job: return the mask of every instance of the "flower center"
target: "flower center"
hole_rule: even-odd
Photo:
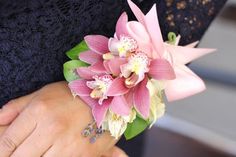
[[[95,99],[99,99],[99,101],[98,101],[100,105],[102,104],[103,100],[108,99],[107,94],[106,96],[107,91],[111,84],[113,79],[110,75],[105,75],[101,76],[94,76],[94,81],[87,81],[87,86],[91,89],[93,89],[91,93],[90,94],[91,97]]]
[[[131,71],[132,72],[133,72],[137,75],[138,75],[148,72],[149,70],[148,65],[149,67],[149,60],[146,54],[142,53],[143,52],[138,52],[138,53],[131,55],[130,59],[129,60],[128,65]]]
[[[128,63],[121,68],[122,74],[126,79],[125,82],[127,88],[131,88],[133,87],[145,78],[145,73],[149,71],[149,67],[150,61],[146,54],[142,52],[138,52],[136,53],[131,55],[128,60]]]
[[[122,57],[127,57],[129,53],[134,52],[138,47],[138,45],[136,41],[132,38],[124,36],[123,35],[120,39],[120,43],[118,47],[119,56]]]

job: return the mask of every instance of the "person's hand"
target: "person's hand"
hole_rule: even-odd
[[[107,133],[103,134],[94,144],[89,144],[89,139],[81,136],[81,132],[87,125],[93,121],[92,118],[90,108],[78,98],[73,98],[70,91],[65,82],[60,82],[48,85],[38,91],[24,97],[10,101],[0,112],[0,125],[4,125],[11,124],[3,133],[0,137],[0,157],[76,157],[101,157],[99,156],[108,157],[123,157],[127,156],[123,151],[116,147],[113,147],[117,141]]]
[[[113,147],[109,150],[104,153],[101,157],[127,157],[126,153],[119,148],[115,146]],[[0,135],[2,135],[7,128],[7,126],[0,126]]]
[[[101,157],[127,157],[126,153],[119,148],[115,146],[113,147],[109,150],[104,153]],[[7,126],[0,126],[0,135],[2,135],[7,128]],[[5,115],[7,115],[6,113]]]
[[[119,148],[115,146],[113,147],[109,150],[105,152],[102,156],[103,157],[127,157],[127,156],[124,151],[123,151]],[[0,135],[2,135],[7,128],[9,126],[0,126]],[[14,107],[13,110],[11,112],[15,111],[14,110]],[[8,115],[6,114],[5,114],[6,116]],[[9,110],[4,110],[7,111]]]

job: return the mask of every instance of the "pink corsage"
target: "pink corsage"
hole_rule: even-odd
[[[78,96],[91,107],[93,116],[97,130],[100,134],[104,131],[109,131],[114,138],[119,138],[123,133],[128,140],[137,135],[157,121],[160,117],[164,115],[165,107],[163,100],[163,94],[167,96],[168,101],[172,101],[181,99],[203,91],[205,88],[204,82],[193,72],[185,65],[193,60],[206,54],[214,51],[214,49],[208,49],[194,48],[197,44],[197,42],[184,46],[178,46],[180,36],[176,37],[174,33],[169,33],[168,37],[168,41],[164,42],[162,36],[157,15],[156,4],[145,16],[141,11],[131,0],[128,0],[128,4],[136,17],[138,21],[128,21],[127,13],[123,13],[118,20],[114,37],[108,38],[101,35],[91,35],[85,36],[84,41],[66,53],[72,60],[64,64],[64,75],[74,96]],[[94,126],[90,124],[85,131],[87,137],[94,130]]]

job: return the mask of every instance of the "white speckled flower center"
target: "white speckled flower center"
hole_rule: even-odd
[[[127,57],[127,53],[128,54],[135,51],[138,47],[137,43],[133,38],[122,36],[120,40],[120,43],[118,47],[119,55],[121,57]]]
[[[129,58],[128,66],[131,71],[132,72],[136,74],[137,75],[139,75],[145,73],[149,71],[149,60],[146,54],[142,53],[143,52],[138,52],[138,53],[131,55],[130,60]]]

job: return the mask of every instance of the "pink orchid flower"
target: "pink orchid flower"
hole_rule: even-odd
[[[126,13],[124,11],[120,17],[117,22],[116,27],[116,32],[114,36],[114,38],[110,38],[109,40],[108,47],[110,51],[111,54],[115,56],[123,57],[127,57],[130,53],[134,52],[138,47],[137,43],[129,34],[127,30],[128,17]]]
[[[150,98],[149,91],[147,87],[148,77],[155,78],[153,79],[160,80],[170,80],[175,78],[175,74],[170,64],[167,60],[161,59],[150,60],[146,55],[145,53],[135,53],[129,58],[129,62],[126,64],[122,65],[121,70],[123,72],[123,76],[115,78],[110,87],[108,90],[107,95],[116,97],[117,96],[121,96],[125,94],[129,95],[127,101],[128,99],[128,104],[133,104],[134,106],[137,110],[145,119],[148,118],[150,109]]]
[[[115,38],[112,38],[108,39],[107,37],[100,35],[87,35],[84,39],[90,50],[80,53],[79,58],[83,61],[92,65],[89,67],[89,71],[98,72],[109,73],[115,76],[119,75],[120,71],[119,66],[123,64],[127,63],[127,59],[118,57],[119,56],[125,56],[127,51],[132,52],[130,51],[135,51],[137,47],[137,45],[136,41],[130,38],[125,28],[128,21],[127,13],[123,13],[120,17],[117,22],[116,29]],[[82,68],[81,72],[85,72],[88,68]],[[121,53],[119,54],[118,49],[119,49]],[[110,46],[111,44],[112,42],[112,47]]]
[[[123,116],[127,116],[130,114],[131,110],[131,106],[127,102],[124,96],[111,97],[107,95],[107,91],[113,80],[112,76],[111,75],[103,74],[98,74],[93,76],[89,74],[90,75],[87,75],[83,73],[86,78],[86,79],[81,78],[83,79],[73,81],[69,83],[69,86],[72,92],[75,96],[77,95],[86,103],[92,108],[92,113],[98,127],[100,127],[103,121],[108,110],[109,109],[114,113]]]
[[[171,45],[164,42],[162,36],[161,31],[159,25],[157,14],[156,5],[154,5],[150,11],[145,15],[142,12],[131,0],[127,0],[131,9],[135,15],[137,19],[142,25],[145,29],[140,26],[141,30],[135,30],[132,36],[137,41],[141,40],[144,36],[137,36],[137,31],[143,32],[147,31],[150,36],[150,38],[148,41],[152,43],[151,46],[152,53],[150,55],[155,58],[164,58],[166,54],[170,55],[172,59],[171,61],[176,75],[176,79],[168,81],[165,89],[165,93],[169,101],[178,100],[190,96],[203,91],[205,88],[204,82],[193,72],[184,64],[186,64],[202,56],[211,52],[215,51],[215,49],[205,49],[179,46],[175,45]],[[131,30],[131,28],[138,28],[132,25],[128,26],[128,30]],[[189,46],[193,46],[197,43],[193,43],[193,44]],[[132,31],[127,31],[131,32],[132,35]],[[138,34],[144,34],[140,33]]]

